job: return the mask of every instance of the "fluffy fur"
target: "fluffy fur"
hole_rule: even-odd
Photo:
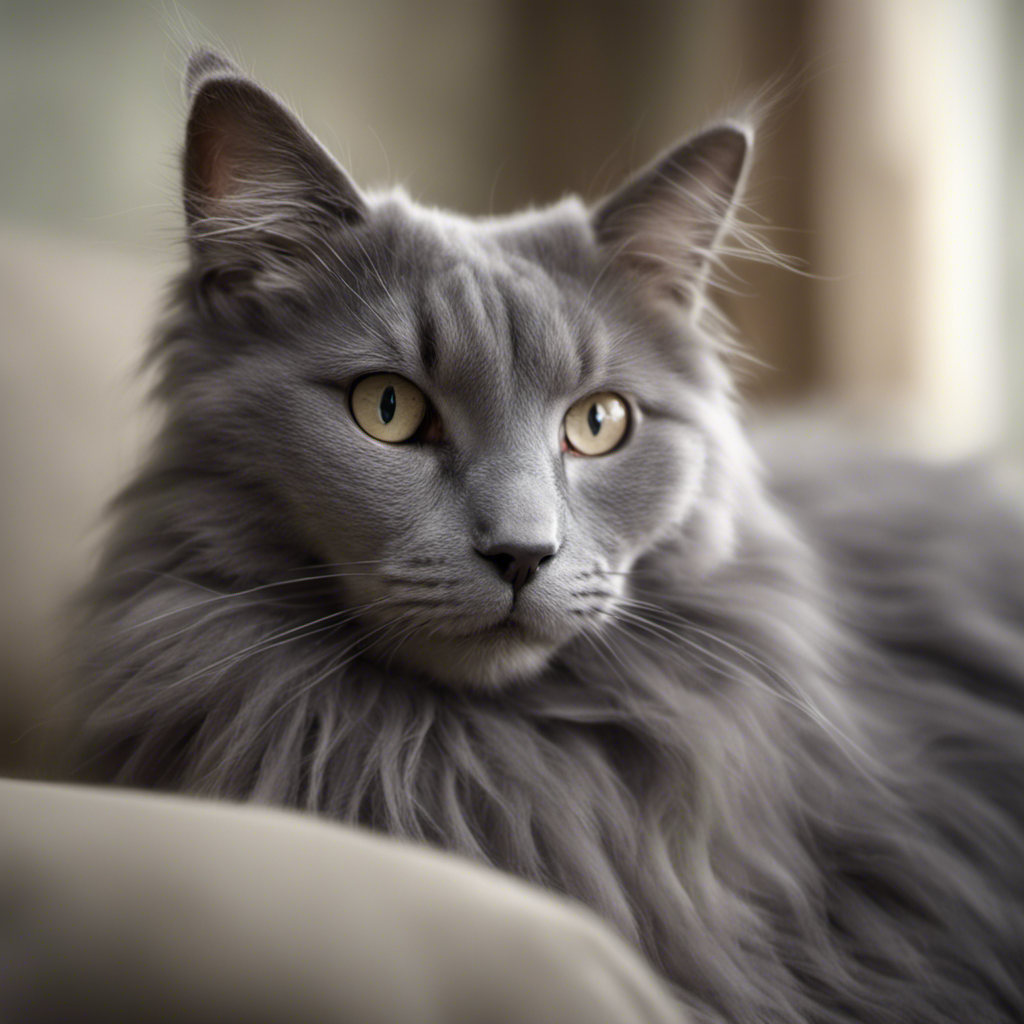
[[[80,691],[79,771],[124,783],[289,805],[451,849],[583,899],[646,952],[699,1022],[999,1022],[1024,1020],[1024,563],[1019,520],[976,468],[941,471],[850,457],[831,465],[762,471],[739,426],[721,347],[702,308],[703,281],[745,175],[749,130],[727,124],[683,145],[592,212],[573,200],[541,213],[477,224],[416,207],[398,194],[364,197],[276,101],[217,57],[203,53],[191,65],[192,113],[185,153],[191,256],[154,349],[168,421],[147,464],[119,501],[108,553],[84,601],[78,648]],[[377,368],[418,375],[451,432],[437,447],[368,444],[330,388]],[[606,387],[635,397],[633,433],[619,452],[588,461],[555,449],[559,420],[572,400]],[[512,605],[473,550],[486,523],[526,532],[557,522],[559,553]]]

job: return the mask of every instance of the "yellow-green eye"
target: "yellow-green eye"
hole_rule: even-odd
[[[351,392],[351,409],[356,422],[365,432],[376,439],[391,443],[398,443],[410,439],[421,426],[427,411],[427,401],[420,389],[406,379],[392,373],[380,373],[364,377],[356,383]]]
[[[611,392],[600,392],[592,395],[574,404],[569,410],[565,419],[565,431],[568,444],[577,453],[590,456],[602,455],[611,451],[619,445],[626,433],[629,423],[629,407],[621,397]]]

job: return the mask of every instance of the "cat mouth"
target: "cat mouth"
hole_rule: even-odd
[[[459,639],[518,639],[527,640],[532,639],[533,635],[524,624],[513,617],[511,613],[494,623],[459,634]]]
[[[435,628],[423,633],[413,634],[402,641],[397,648],[389,648],[386,653],[388,664],[393,660],[439,682],[461,685],[492,687],[518,679],[523,679],[540,670],[558,643],[527,620],[511,611],[489,622],[482,615],[474,621],[451,623],[452,628],[441,631]]]

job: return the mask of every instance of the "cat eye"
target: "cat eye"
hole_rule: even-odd
[[[612,451],[620,444],[626,434],[629,423],[629,409],[624,399],[612,392],[601,392],[589,396],[574,404],[569,410],[565,419],[565,436],[569,448],[579,454],[590,456],[602,455]]]
[[[421,390],[403,377],[389,373],[378,373],[360,379],[352,388],[350,400],[352,414],[358,425],[373,438],[390,443],[398,443],[409,440],[415,435],[423,423],[428,410],[428,403]]]

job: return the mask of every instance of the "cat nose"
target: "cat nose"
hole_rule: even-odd
[[[534,545],[523,545],[508,543],[495,545],[483,550],[477,549],[478,553],[485,559],[493,564],[501,577],[512,585],[515,595],[534,578],[541,565],[551,560],[557,551],[557,544],[548,542]]]

